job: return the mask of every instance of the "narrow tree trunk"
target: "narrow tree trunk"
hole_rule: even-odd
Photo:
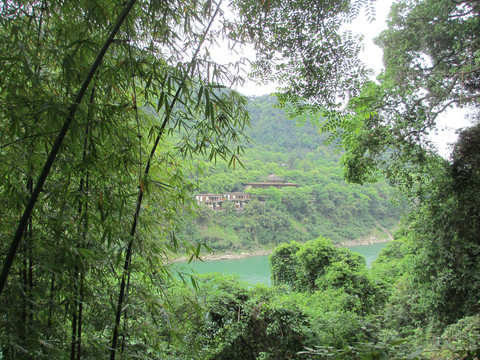
[[[81,358],[82,336],[82,320],[83,312],[84,290],[84,275],[82,271],[80,274],[80,285],[79,283],[80,291],[80,300],[78,306],[78,320],[77,347],[77,359],[75,360],[80,360]]]
[[[127,333],[126,335],[126,330],[128,319],[128,313],[127,308],[125,308],[124,313],[124,325],[122,337],[121,352],[122,356],[124,353],[126,343],[126,339]],[[126,292],[128,295],[130,286],[131,273],[128,274],[127,283]]]
[[[70,360],[75,360],[76,358],[75,353],[76,347],[77,325],[77,295],[78,291],[77,287],[78,277],[78,268],[79,267],[75,266],[74,275],[74,285],[73,283],[74,298],[72,306],[72,313],[71,334]]]
[[[23,301],[22,310],[22,323],[21,327],[20,338],[22,341],[22,346],[28,349],[29,347],[29,332],[32,328],[33,324],[33,301],[32,297],[33,289],[33,276],[32,243],[33,230],[32,219],[30,216],[28,223],[28,229],[23,238],[23,264],[21,272],[22,288],[23,293],[22,296]],[[28,178],[26,188],[30,195],[33,187],[33,182],[31,178]],[[27,354],[25,358],[30,358]]]
[[[68,114],[50,152],[48,157],[38,178],[33,192],[30,197],[13,238],[0,275],[0,296],[6,284],[7,278],[16,255],[21,240],[27,226],[28,221],[41,191],[70,126],[73,121],[79,106],[97,70],[120,28],[137,0],[130,0],[126,5],[124,9],[118,18],[110,34],[91,67],[75,99],[70,106]]]
[[[32,217],[30,217],[29,226],[29,232],[28,239],[29,241],[27,247],[28,269],[28,286],[29,294],[28,292],[29,304],[29,325],[33,327],[33,321],[34,287],[34,283],[33,278],[34,280],[33,271],[34,267],[33,250],[33,222]],[[33,181],[32,186],[33,188]]]
[[[125,295],[126,280],[130,270],[130,264],[132,256],[133,244],[136,233],[143,197],[143,191],[141,186],[139,186],[135,211],[130,233],[130,240],[128,244],[121,280],[119,296],[117,304],[116,315],[112,338],[110,357],[110,360],[115,360],[117,343],[119,334],[119,327],[121,320],[123,303]],[[215,12],[208,25],[205,31],[205,33],[196,50],[180,84],[170,106],[172,110],[180,96],[182,89],[198,55],[199,52],[214,20],[219,12],[222,1],[220,1]],[[148,176],[152,160],[158,146],[159,142],[163,135],[167,123],[168,123],[171,111],[167,114],[166,114],[152,148],[145,168],[144,175],[145,179]]]
[[[21,285],[22,313],[22,320],[19,331],[19,337],[22,343],[23,348],[26,346],[27,330],[28,306],[27,298],[26,294],[27,290],[27,264],[26,247],[24,244],[23,249],[23,266],[20,272]]]
[[[75,296],[74,306],[75,312],[72,324],[71,360],[80,359],[81,357],[82,320],[83,312],[84,290],[84,273],[86,266],[81,262],[80,267],[76,264],[75,269],[75,278],[74,282]],[[79,193],[81,197],[78,203],[78,218],[80,219],[83,209],[85,213],[84,221],[79,230],[81,237],[77,245],[78,247],[82,247],[86,246],[88,225],[88,203],[83,200],[84,192],[89,190],[89,178],[90,174],[88,169],[84,171],[80,180],[79,189]],[[91,130],[90,126],[91,116],[90,106],[87,115],[87,122],[85,130],[85,135],[82,156],[82,162],[86,161],[88,149],[90,145],[90,134]],[[93,86],[88,104],[93,104],[95,96],[96,87]]]
[[[27,267],[27,276],[28,280],[27,287],[27,292],[26,292],[28,304],[28,328],[33,328],[33,306],[34,302],[33,271],[34,266],[33,253],[33,219],[31,215],[28,224],[28,229],[26,239],[26,245]],[[33,192],[33,179],[29,178],[27,187],[30,194]]]
[[[49,301],[49,307],[47,324],[46,339],[50,340],[52,326],[53,306],[53,302],[55,286],[55,274],[53,273],[52,272],[50,284]]]
[[[70,358],[73,360],[80,359],[81,347],[82,326],[83,304],[83,282],[84,278],[85,264],[81,263],[80,266],[75,265],[74,284],[74,311],[72,321],[71,338],[72,336]],[[82,211],[85,210],[85,217],[83,223],[78,230],[82,234],[80,239],[77,244],[77,247],[81,247],[86,246],[86,242],[88,225],[88,203],[83,200],[84,191],[88,191],[89,171],[87,168],[86,173],[83,169],[78,191],[81,197],[78,203],[77,219],[80,219],[82,215]],[[85,130],[85,135],[82,156],[82,163],[86,160],[89,145],[91,113],[90,108],[87,114],[87,122]],[[94,100],[96,87],[93,86],[90,97],[89,104],[92,104]]]

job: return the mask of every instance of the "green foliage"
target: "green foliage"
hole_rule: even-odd
[[[478,355],[477,338],[463,335],[458,347],[448,345],[446,338],[438,339],[445,327],[459,321],[459,327],[468,322],[466,333],[474,334],[479,295],[478,258],[478,125],[461,132],[450,163],[437,156],[427,136],[436,126],[436,117],[452,105],[478,107],[478,4],[473,1],[454,2],[439,0],[421,0],[396,3],[390,15],[389,28],[377,39],[385,52],[386,69],[376,82],[365,82],[360,90],[360,96],[351,99],[344,110],[337,111],[316,106],[306,95],[303,99],[280,98],[290,117],[297,114],[300,124],[308,119],[324,132],[331,132],[328,142],[339,138],[347,149],[343,161],[347,180],[358,183],[376,181],[382,172],[393,184],[403,190],[412,210],[401,238],[388,247],[373,268],[379,299],[389,298],[384,307],[379,307],[379,341],[363,346],[356,345],[345,350],[326,346],[309,350],[304,354],[356,358],[364,354],[365,358],[474,358]],[[275,271],[286,268],[288,277],[275,276],[291,286],[304,285],[312,295],[322,291],[323,296],[329,293],[342,300],[342,309],[356,309],[347,292],[354,293],[351,283],[361,284],[361,275],[351,270],[342,260],[325,261],[326,246],[320,245],[303,254],[301,248],[295,254],[303,255],[301,281],[292,280],[292,255],[287,246],[275,254]],[[324,202],[325,210],[343,202],[330,199],[332,203]],[[429,345],[438,340],[444,348]],[[300,209],[292,202],[290,209]]]
[[[476,1],[453,2],[438,0],[396,2],[391,11],[388,27],[376,41],[384,48],[385,72],[374,82],[364,82],[358,97],[351,99],[342,111],[330,111],[308,104],[302,109],[296,104],[288,109],[290,115],[304,116],[312,121],[318,120],[320,131],[333,131],[332,139],[340,139],[347,152],[343,155],[344,175],[348,181],[359,183],[376,181],[382,172],[390,182],[400,188],[412,211],[405,223],[406,230],[401,239],[391,245],[373,266],[373,275],[377,277],[389,299],[381,314],[383,335],[396,333],[396,340],[408,335],[406,357],[443,356],[426,354],[426,345],[449,325],[461,319],[478,313],[479,284],[478,267],[478,144],[478,124],[462,132],[452,154],[452,161],[448,162],[438,156],[427,135],[436,129],[437,116],[451,106],[469,107],[478,112],[478,29],[479,7]],[[446,356],[459,357],[475,357],[475,351],[459,350]]]
[[[178,295],[173,298],[172,305],[183,326],[174,325],[173,331],[182,341],[175,342],[176,346],[172,347],[167,353],[163,354],[163,358],[222,359],[240,358],[245,359],[307,359],[311,357],[299,354],[306,347],[311,347],[319,343],[339,349],[370,338],[369,331],[370,325],[360,315],[342,308],[338,293],[326,291],[312,294],[304,293],[288,293],[283,287],[268,287],[260,285],[253,287],[247,287],[235,279],[224,275],[213,274],[200,277],[198,291],[189,295],[201,307],[195,312],[193,302],[186,301],[182,294],[188,294],[187,288],[175,286],[174,293]]]
[[[479,9],[475,1],[454,2],[447,0],[416,0],[399,2],[393,5],[388,21],[388,28],[375,40],[384,50],[385,71],[375,81],[355,78],[357,87],[339,109],[316,104],[307,93],[299,99],[294,96],[279,98],[289,117],[296,118],[299,125],[309,121],[317,126],[320,132],[329,134],[327,141],[347,150],[343,157],[344,175],[347,181],[361,184],[378,180],[382,174],[393,183],[407,187],[414,185],[418,177],[428,177],[431,167],[428,155],[437,152],[428,135],[433,132],[444,131],[436,125],[438,116],[452,106],[477,109],[480,87],[477,80],[479,74],[478,25]]]
[[[354,35],[350,32],[341,33],[341,26],[356,17],[364,6],[370,19],[374,18],[374,8],[372,0],[334,0],[314,7],[309,0],[299,0],[291,3],[271,1],[259,2],[255,1],[236,1],[240,15],[239,22],[248,25],[242,35],[254,41],[257,58],[253,65],[253,75],[263,82],[274,81],[280,85],[278,91],[282,98],[302,102],[305,98],[312,102],[328,106],[337,104],[339,98],[355,92],[365,73],[364,67],[358,58],[362,37]],[[282,60],[277,62],[278,54],[282,54]]]
[[[324,297],[330,294],[330,299],[337,298],[334,302],[339,308],[353,313],[366,314],[376,310],[386,299],[381,290],[372,280],[368,274],[365,265],[365,259],[360,255],[352,252],[345,248],[336,248],[327,239],[319,238],[301,245],[295,242],[277,247],[270,257],[273,285],[287,285],[294,291],[313,294]]]
[[[272,280],[273,284],[294,284],[296,281],[297,273],[296,275],[297,265],[297,261],[296,254],[299,250],[301,246],[298,242],[292,242],[288,244],[283,244],[276,247],[272,253],[269,258],[271,272],[272,276]]]
[[[291,284],[300,290],[307,291],[314,291],[318,289],[316,281],[324,276],[327,269],[336,259],[337,252],[329,240],[323,238],[319,238],[316,240],[305,243],[296,254],[297,262],[297,280],[295,284]]]
[[[388,22],[389,28],[380,35],[376,42],[384,49],[385,72],[378,78],[378,83],[369,82],[363,85],[360,96],[351,100],[346,115],[342,117],[350,126],[337,122],[336,126],[347,133],[343,138],[347,152],[344,158],[345,173],[348,180],[359,183],[375,180],[378,171],[382,171],[393,181],[410,187],[415,181],[417,176],[428,176],[432,169],[427,157],[435,150],[427,136],[430,132],[443,131],[437,127],[437,117],[450,107],[478,107],[479,85],[477,80],[479,72],[479,49],[472,44],[478,43],[478,23],[479,9],[475,1],[452,2],[447,0],[418,0],[393,4]]]
[[[372,273],[374,277],[385,282],[386,284],[391,285],[395,284],[402,276],[406,271],[405,258],[410,254],[408,248],[407,240],[404,236],[400,236],[401,231],[398,231],[394,240],[388,243],[386,247],[381,251],[377,259],[372,263]]]
[[[480,318],[478,314],[474,316],[466,317],[461,319],[457,322],[447,327],[443,333],[438,339],[438,344],[434,345],[430,356],[440,359],[453,359],[457,358],[472,359],[478,358],[480,355]]]
[[[219,64],[210,57],[210,49],[223,38],[236,46],[252,41],[261,56],[287,45],[278,43],[282,38],[259,29],[276,29],[288,35],[288,48],[302,47],[304,42],[288,30],[292,13],[303,15],[295,21],[299,28],[319,27],[319,19],[333,25],[310,48],[314,51],[331,53],[329,44],[346,54],[355,50],[342,47],[336,32],[339,28],[339,17],[348,14],[350,1],[339,1],[314,7],[300,2],[231,1],[228,6],[239,16],[225,17],[220,2],[185,0],[171,2],[143,0],[125,2],[97,1],[12,1],[0,4],[0,103],[3,110],[0,116],[0,191],[2,198],[0,209],[0,253],[8,254],[3,268],[0,304],[2,358],[103,358],[109,350],[113,360],[118,354],[125,358],[157,358],[169,348],[155,334],[159,319],[167,313],[169,269],[165,261],[182,246],[193,258],[199,255],[203,238],[202,229],[214,216],[202,210],[199,229],[188,229],[187,236],[197,243],[192,244],[176,234],[193,207],[192,192],[198,185],[192,174],[199,174],[198,158],[237,168],[245,143],[244,130],[249,121],[244,97],[224,85],[233,87],[242,82],[242,58],[229,64]],[[236,238],[227,236],[232,230],[253,229],[243,237],[246,242],[271,243],[285,241],[293,223],[283,211],[286,205],[273,199],[264,209],[254,208],[259,214],[257,223],[242,224],[234,210],[227,206],[222,217],[231,227],[215,226],[215,237],[224,239],[224,248],[231,247]],[[225,176],[211,186],[238,189],[243,179]],[[294,315],[273,309],[267,316],[275,319]],[[285,55],[285,60],[300,64],[294,52]],[[278,320],[279,327],[269,341],[286,329]],[[327,59],[320,57],[314,61],[317,68]],[[19,217],[24,219],[13,238]],[[301,204],[295,203],[293,207],[304,213]],[[310,147],[313,142],[305,137],[304,142]],[[354,41],[344,41],[354,47]],[[170,336],[164,330],[162,338]]]
[[[190,298],[195,299],[202,308],[196,316],[191,303],[179,297],[174,301],[175,312],[181,316],[184,327],[176,329],[186,341],[177,343],[170,354],[172,358],[219,359],[230,359],[234,357],[245,359],[251,359],[262,358],[266,359],[289,358],[296,358],[296,352],[300,351],[308,333],[308,323],[306,317],[295,308],[277,305],[273,300],[279,294],[278,290],[262,286],[249,288],[234,278],[217,274],[202,277],[199,282],[199,290],[195,294],[190,292]],[[164,358],[170,358],[166,353]]]
[[[436,167],[436,171],[431,173],[429,181],[424,183],[414,200],[413,210],[408,220],[408,226],[399,233],[399,238],[389,244],[373,265],[372,274],[384,282],[384,288],[390,297],[381,313],[382,333],[386,340],[396,340],[407,337],[406,346],[427,358],[475,358],[479,340],[474,337],[468,340],[464,336],[455,346],[455,339],[449,344],[448,335],[440,336],[447,329],[455,329],[454,323],[462,324],[470,322],[478,312],[479,283],[478,270],[478,231],[477,220],[478,198],[476,194],[478,187],[478,179],[475,150],[477,125],[460,133],[459,140],[455,146],[452,163],[443,162],[443,167]]]
[[[317,356],[335,358],[478,358],[478,316],[480,291],[479,230],[479,125],[461,132],[450,163],[433,156],[426,134],[435,127],[436,117],[452,104],[477,107],[479,94],[478,5],[476,1],[419,0],[397,3],[390,16],[389,27],[377,40],[385,50],[386,69],[377,83],[365,81],[365,71],[358,61],[359,38],[338,33],[343,22],[356,16],[364,4],[372,15],[371,0],[318,2],[241,0],[229,5],[239,16],[228,19],[212,1],[137,1],[111,44],[105,41],[125,3],[106,1],[9,1],[0,4],[0,195],[0,252],[13,262],[5,289],[0,290],[0,357],[10,359],[105,358],[108,352],[123,358],[208,359],[302,359]],[[167,260],[182,247],[194,259],[205,244],[219,251],[279,244],[294,239],[298,241],[277,248],[270,259],[275,287],[250,287],[226,276],[190,277],[191,287],[174,279]],[[403,188],[413,210],[401,237],[387,247],[369,274],[361,257],[333,246],[324,236],[339,241],[383,233],[386,238],[398,220],[398,210],[387,203],[393,192],[385,182],[363,187],[344,184],[335,147],[349,147],[343,157],[346,179],[359,183],[381,179],[380,173]],[[279,99],[288,116],[299,115],[301,127],[295,127],[267,96],[249,101],[223,85],[240,83],[241,61],[226,66],[212,61],[209,50],[220,39],[252,43],[259,54],[252,75],[280,82]],[[192,227],[193,189],[212,192],[242,191],[242,183],[262,180],[272,172],[301,188],[254,190],[251,195],[267,199],[251,201],[241,213],[226,203],[222,213],[200,206]],[[11,239],[26,204],[32,201],[37,186],[39,196],[17,249]],[[71,122],[70,131],[54,153],[57,129]],[[96,71],[88,72],[102,47],[108,50]],[[252,114],[253,131],[247,132],[248,108]],[[34,180],[41,171],[48,177],[46,182]],[[338,112],[339,99],[349,100]],[[317,129],[330,134],[317,136]],[[50,152],[54,163],[45,160]]]
[[[425,322],[435,325],[437,331],[463,317],[476,314],[478,310],[479,283],[478,250],[478,175],[476,171],[476,157],[471,150],[477,145],[475,134],[478,130],[478,125],[461,133],[454,151],[454,162],[446,164],[431,175],[431,181],[424,188],[409,219],[409,228],[406,239],[399,249],[406,261],[403,266],[394,252],[390,254],[391,261],[380,267],[384,280],[391,283],[402,274],[406,274],[399,279],[401,286],[395,285],[397,290],[393,293],[387,321],[403,321],[413,327]]]

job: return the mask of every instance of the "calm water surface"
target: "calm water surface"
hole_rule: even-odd
[[[237,274],[241,280],[252,283],[260,283],[271,284],[270,276],[270,272],[268,260],[268,255],[254,256],[242,259],[224,260],[215,260],[202,262],[200,261],[195,261],[189,264],[181,262],[175,265],[188,273],[190,269],[199,274],[202,274],[215,272],[222,273]],[[374,243],[376,244],[355,246],[347,247],[353,251],[362,254],[366,259],[367,267],[370,267],[371,263],[376,259],[379,253],[388,243]]]

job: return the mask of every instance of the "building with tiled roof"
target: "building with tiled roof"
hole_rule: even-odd
[[[291,183],[286,183],[285,180],[279,177],[274,174],[268,176],[265,182],[251,183],[244,183],[245,189],[256,188],[265,188],[272,187],[272,186],[277,188],[288,187],[297,187],[301,186],[299,184]]]

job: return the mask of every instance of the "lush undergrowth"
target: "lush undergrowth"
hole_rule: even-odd
[[[344,248],[337,248],[324,238],[302,244],[295,242],[278,246],[270,257],[273,285],[249,285],[232,276],[221,274],[201,275],[193,288],[189,284],[176,283],[168,290],[171,294],[169,308],[175,318],[171,323],[163,322],[165,349],[164,358],[169,359],[405,359],[476,359],[480,354],[480,318],[477,314],[461,317],[449,325],[428,317],[422,300],[410,280],[409,267],[412,248],[407,237],[402,237],[390,243],[382,252],[369,271],[363,257]],[[417,321],[420,314],[424,316],[423,320]]]

